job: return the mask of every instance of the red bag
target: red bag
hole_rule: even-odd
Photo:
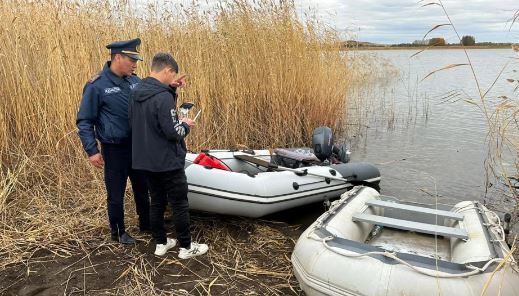
[[[212,156],[208,155],[204,153],[200,153],[195,159],[192,163],[197,164],[207,167],[209,167],[223,170],[230,171],[230,169],[222,162],[218,159]]]

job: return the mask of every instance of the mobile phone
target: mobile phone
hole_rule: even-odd
[[[194,103],[192,102],[185,102],[181,104],[179,108],[181,109],[190,110],[194,105]]]

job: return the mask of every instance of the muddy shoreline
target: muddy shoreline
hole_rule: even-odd
[[[163,257],[153,256],[154,244],[149,234],[138,232],[134,226],[128,230],[139,242],[134,246],[124,246],[110,241],[107,229],[101,229],[98,237],[77,243],[77,250],[68,254],[53,250],[40,249],[35,251],[31,257],[18,264],[9,266],[0,272],[0,294],[5,295],[107,295],[292,295],[304,295],[293,274],[290,259],[290,255],[299,236],[306,227],[299,224],[292,224],[297,218],[288,218],[288,222],[280,221],[281,217],[269,217],[270,220],[257,220],[192,212],[193,239],[210,244],[208,255],[186,260],[178,260],[178,247]],[[315,216],[320,212],[311,208]]]

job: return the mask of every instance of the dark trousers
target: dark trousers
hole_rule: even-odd
[[[105,162],[104,171],[105,181],[107,192],[108,215],[112,235],[120,235],[125,232],[124,213],[124,196],[128,177],[130,178],[135,200],[137,213],[139,216],[139,225],[142,230],[150,228],[150,211],[148,189],[146,178],[146,172],[132,169],[131,164],[132,154],[131,147],[131,143],[128,144],[102,144],[102,154]]]
[[[190,248],[191,240],[190,226],[189,207],[187,195],[188,191],[188,187],[187,180],[184,169],[164,172],[147,172],[147,178],[149,186],[151,198],[151,208],[150,206],[152,235],[158,245],[167,243],[166,232],[164,226],[164,213],[168,202],[170,203],[173,211],[173,221],[175,226],[176,236],[182,248]]]

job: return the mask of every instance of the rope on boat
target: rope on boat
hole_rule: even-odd
[[[492,264],[498,262],[503,262],[505,259],[499,258],[491,259],[481,268],[476,267],[471,265],[465,265],[465,267],[473,270],[468,272],[457,274],[450,274],[436,271],[434,272],[426,270],[416,267],[396,256],[396,253],[387,251],[381,252],[352,253],[347,253],[334,248],[328,245],[327,242],[335,238],[332,236],[328,236],[321,240],[327,249],[333,252],[346,257],[351,257],[355,258],[367,256],[378,255],[384,256],[392,259],[422,274],[433,277],[446,278],[455,278],[471,276],[485,271]]]
[[[395,252],[383,251],[385,252],[348,253],[330,246],[327,242],[334,239],[334,235],[320,239],[312,236],[314,230],[323,227],[324,221],[330,216],[334,214],[336,209],[359,190],[356,186],[354,189],[347,193],[347,195],[339,200],[333,202],[330,207],[316,222],[313,230],[308,232],[307,239],[310,239],[322,242],[327,249],[335,253],[346,257],[355,258],[376,255],[380,255],[394,260],[410,268],[415,271],[428,276],[440,278],[457,278],[470,276],[484,272],[494,263],[500,263],[498,267],[507,262],[516,263],[515,259],[511,256],[507,256],[507,258],[495,258],[490,260],[481,268],[468,264],[464,266],[472,271],[456,274],[452,274],[436,271],[430,271],[426,269],[416,267],[402,259],[397,257]],[[489,227],[495,234],[501,234],[502,238],[495,240],[491,242],[498,242],[505,251],[508,247],[504,245],[505,239],[504,229],[503,228],[499,217],[495,212],[488,210],[484,210],[472,204],[467,206],[459,208],[454,211],[458,213],[473,209],[482,210],[486,213],[491,213],[496,219],[498,223],[492,223],[490,218],[489,221]],[[515,272],[519,272],[513,264],[512,268]]]
[[[491,242],[495,242],[499,243],[500,247],[504,250],[508,249],[508,246],[505,245],[506,239],[504,229],[501,223],[501,220],[498,214],[493,211],[487,209],[485,210],[472,204],[457,209],[453,212],[459,213],[464,212],[470,210],[477,210],[482,211],[485,213],[489,213],[494,216],[495,220],[497,220],[497,223],[492,223],[490,218],[488,227],[492,232],[501,237],[502,238],[494,240],[490,240]],[[512,256],[509,260],[515,263],[516,261],[514,257]]]

